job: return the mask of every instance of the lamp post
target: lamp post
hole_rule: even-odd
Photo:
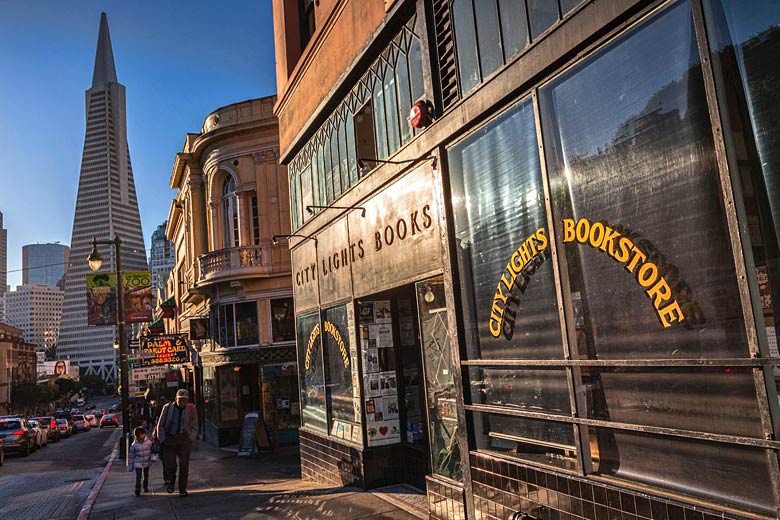
[[[115,271],[117,282],[117,311],[117,321],[119,341],[121,401],[123,432],[123,437],[120,447],[120,456],[125,456],[130,431],[129,414],[129,402],[128,351],[125,329],[124,286],[120,251],[122,240],[117,236],[112,240],[97,241],[93,236],[92,251],[87,259],[90,269],[95,272],[101,269],[102,259],[97,249],[97,245],[113,245],[115,249]]]

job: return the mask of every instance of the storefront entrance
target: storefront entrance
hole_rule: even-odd
[[[364,403],[368,447],[399,444],[403,460],[404,482],[424,491],[426,474],[437,473],[460,480],[460,460],[457,448],[457,420],[451,366],[452,360],[448,333],[443,281],[441,276],[363,298],[357,302],[364,384]]]

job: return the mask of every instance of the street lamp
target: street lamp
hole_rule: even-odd
[[[93,237],[92,250],[87,259],[90,268],[94,273],[102,268],[102,258],[97,249],[97,245],[113,245],[115,249],[115,271],[117,282],[117,307],[117,322],[119,341],[121,401],[123,430],[123,438],[120,448],[122,457],[126,454],[126,449],[130,431],[129,414],[129,400],[128,354],[127,340],[125,330],[124,285],[120,251],[122,240],[116,235],[113,240],[105,240],[99,241]]]

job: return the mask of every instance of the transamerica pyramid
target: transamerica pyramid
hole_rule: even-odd
[[[100,240],[107,240],[119,236],[123,242],[121,251],[123,272],[148,270],[137,200],[127,142],[126,125],[125,86],[118,84],[106,13],[101,16],[92,84],[85,95],[86,129],[71,241],[71,254],[65,277],[65,292],[60,333],[56,357],[78,363],[82,374],[97,374],[109,382],[116,382],[115,355],[113,345],[116,339],[114,326],[88,327],[85,275],[91,273],[87,261],[93,236]],[[104,260],[101,272],[112,273],[115,268],[113,246],[98,246]]]

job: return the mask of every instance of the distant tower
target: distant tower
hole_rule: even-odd
[[[70,247],[57,243],[47,243],[43,244],[30,244],[22,247],[22,266],[23,270],[22,285],[28,285],[44,284],[51,286],[57,286],[63,278],[70,251]]]
[[[2,298],[3,294],[9,289],[7,285],[7,230],[3,228],[3,215],[0,211],[0,322],[4,322],[4,311]]]
[[[42,285],[25,285],[17,286],[15,291],[6,292],[3,297],[5,306],[6,320],[7,324],[22,330],[25,341],[36,345],[38,351],[42,351],[50,355],[55,354],[60,326],[63,300],[63,292],[59,287],[40,284]]]
[[[158,226],[152,235],[149,262],[152,278],[152,289],[155,300],[154,309],[161,302],[156,300],[158,296],[163,299],[167,298],[166,289],[166,284],[169,274],[173,268],[175,263],[175,257],[174,242],[167,240],[165,233],[166,222]]]
[[[86,130],[71,242],[71,253],[65,276],[65,293],[57,358],[78,362],[83,373],[96,374],[111,382],[116,382],[114,356],[115,326],[87,327],[87,314],[85,275],[90,273],[86,259],[90,253],[92,236],[105,240],[117,235],[123,240],[122,253],[122,266],[124,271],[148,271],[141,224],[126,136],[125,87],[117,82],[116,73],[106,14],[102,13],[101,17],[92,85],[86,92]],[[113,246],[102,246],[100,252],[104,259],[102,272],[114,272]]]

